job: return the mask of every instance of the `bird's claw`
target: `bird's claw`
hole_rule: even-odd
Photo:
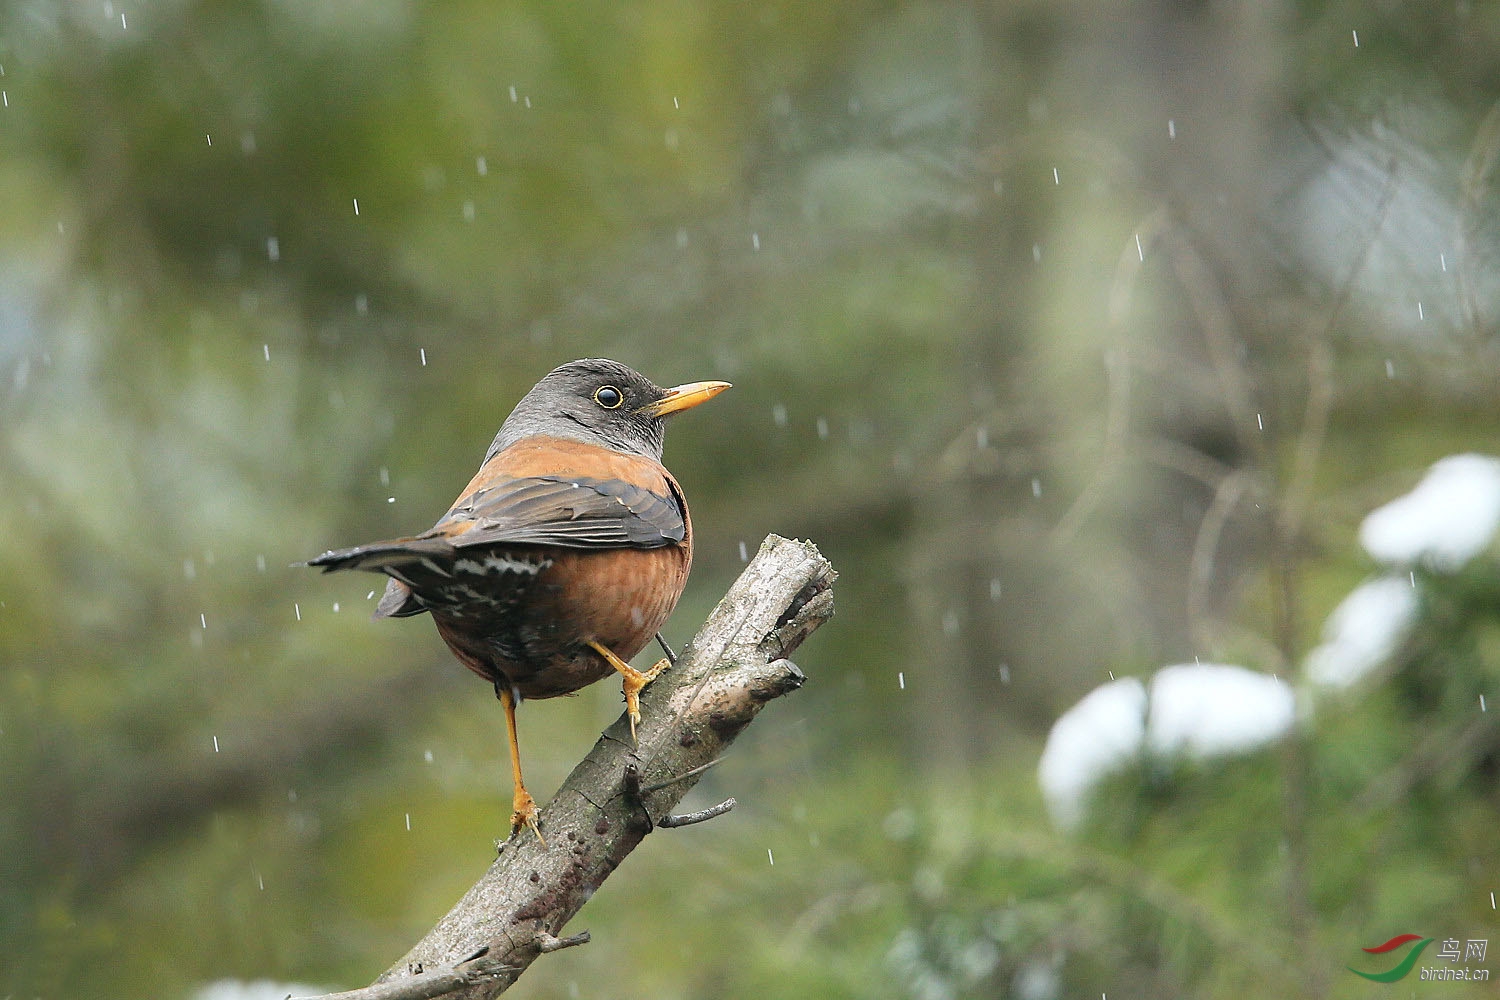
[[[637,742],[637,727],[641,719],[639,708],[639,694],[645,687],[671,665],[669,659],[663,658],[647,671],[643,672],[627,667],[628,673],[622,670],[623,677],[622,686],[633,744]]]
[[[513,799],[513,812],[511,820],[511,833],[512,839],[524,827],[530,829],[544,848],[548,846],[539,828],[539,811],[532,796],[522,787],[516,790]]]

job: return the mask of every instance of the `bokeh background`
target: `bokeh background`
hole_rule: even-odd
[[[840,571],[837,617],[798,653],[809,685],[765,714],[688,804],[739,798],[730,817],[649,838],[574,922],[594,943],[544,958],[515,989],[518,997],[1363,997],[1380,988],[1345,971],[1365,947],[1401,933],[1500,941],[1500,578],[1493,547],[1456,574],[1423,571],[1422,620],[1384,666],[1262,751],[1209,761],[1153,759],[1120,770],[1072,833],[1054,826],[1036,783],[1041,746],[1057,716],[1100,683],[1197,660],[1237,664],[1304,688],[1304,661],[1334,606],[1377,567],[1356,541],[1360,520],[1448,453],[1500,451],[1500,104],[1500,8],[1487,3],[1235,2],[532,2],[528,0],[7,0],[0,17],[0,996],[189,998],[212,981],[263,979],[353,988],[394,962],[484,868],[507,821],[510,793],[499,704],[448,655],[425,620],[369,623],[378,578],[324,577],[290,565],[327,548],[424,529],[449,505],[518,395],[555,364],[584,355],[623,359],[663,384],[723,377],[737,388],[671,426],[666,459],[694,501],[698,566],[668,636],[684,642],[768,531],[814,539]],[[520,726],[530,785],[544,800],[619,710],[616,685],[524,707]],[[1493,986],[1401,984],[1477,997]]]

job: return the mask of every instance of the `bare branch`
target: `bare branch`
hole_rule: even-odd
[[[540,954],[587,942],[587,933],[560,938],[561,930],[632,850],[655,828],[690,825],[730,811],[734,800],[681,817],[671,811],[766,703],[799,687],[806,678],[787,656],[833,613],[832,584],[837,574],[812,544],[771,535],[672,667],[643,692],[637,745],[632,745],[624,715],[607,730],[539,815],[550,848],[525,831],[501,845],[498,859],[442,920],[374,985],[322,1000],[490,1000],[508,988]]]
[[[1158,207],[1143,219],[1122,249],[1110,290],[1108,316],[1110,343],[1106,356],[1108,397],[1101,457],[1092,477],[1052,530],[1052,540],[1065,543],[1071,541],[1083,523],[1105,496],[1128,452],[1132,377],[1132,355],[1128,324],[1136,285],[1144,265],[1146,248],[1153,245],[1169,225],[1169,215],[1165,207]]]
[[[1201,332],[1222,391],[1224,405],[1231,421],[1231,429],[1245,454],[1259,456],[1264,454],[1263,436],[1249,428],[1258,421],[1252,385],[1242,364],[1239,349],[1241,338],[1224,289],[1209,263],[1192,240],[1182,231],[1168,230],[1163,241],[1182,289],[1199,322]]]
[[[589,943],[592,935],[587,930],[577,934],[562,938],[555,937],[544,932],[537,935],[539,952],[544,954]]]
[[[724,757],[718,757],[688,771],[682,774],[671,777],[639,790],[641,792],[651,792],[685,780],[696,778],[708,770],[722,763]]]
[[[664,816],[657,824],[662,827],[674,828],[692,825],[712,819],[731,811],[737,803],[735,798],[731,797],[716,805],[687,814],[676,814]]]
[[[416,974],[402,979],[376,984],[360,989],[313,998],[308,1000],[436,1000],[453,995],[463,989],[494,980],[508,970],[503,964],[480,957],[466,963],[459,968]]]
[[[1482,121],[1462,171],[1461,182],[1462,199],[1455,241],[1455,263],[1460,306],[1466,331],[1475,341],[1488,334],[1474,277],[1476,269],[1470,259],[1481,242],[1479,228],[1484,217],[1481,206],[1490,186],[1500,154],[1500,101],[1496,101]]]
[[[1224,477],[1216,488],[1213,499],[1201,522],[1195,539],[1191,558],[1187,593],[1188,617],[1196,642],[1205,643],[1208,637],[1201,630],[1215,559],[1221,537],[1232,513],[1240,501],[1253,477],[1251,473],[1236,471]]]

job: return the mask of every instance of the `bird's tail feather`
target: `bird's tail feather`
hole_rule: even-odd
[[[452,544],[441,538],[427,539],[404,538],[372,543],[339,550],[330,550],[308,561],[305,565],[320,567],[326,572],[354,569],[385,573],[392,569],[399,570],[403,566],[451,557],[455,554]]]

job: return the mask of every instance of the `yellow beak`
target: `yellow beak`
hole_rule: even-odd
[[[666,395],[661,399],[642,408],[639,412],[652,416],[662,417],[698,406],[731,387],[731,383],[720,381],[702,381],[677,386],[666,390]]]

